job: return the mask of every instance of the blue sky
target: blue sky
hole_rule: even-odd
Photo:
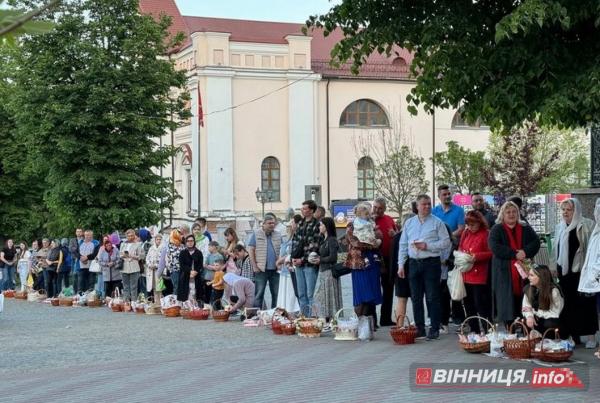
[[[341,0],[293,0],[176,0],[176,3],[183,15],[196,16],[228,18],[267,21],[290,22],[304,22],[308,16],[317,13],[323,13],[330,9],[333,5],[341,2]]]

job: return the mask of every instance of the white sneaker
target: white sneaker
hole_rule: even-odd
[[[442,325],[441,326],[439,332],[440,334],[444,334],[445,335],[449,333],[449,329],[448,326]]]

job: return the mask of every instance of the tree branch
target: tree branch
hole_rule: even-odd
[[[11,24],[10,24],[4,28],[0,29],[0,37],[5,35],[19,28],[34,18],[40,15],[46,11],[57,6],[62,0],[52,0],[47,4],[24,15]]]

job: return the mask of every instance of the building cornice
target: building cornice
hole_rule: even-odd
[[[231,41],[230,44],[230,52],[251,53],[269,54],[286,55],[288,54],[289,45],[277,44],[265,44],[245,42],[235,42]]]

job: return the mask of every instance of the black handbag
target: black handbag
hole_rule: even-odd
[[[341,277],[350,273],[351,273],[352,269],[346,267],[341,263],[336,263],[332,268],[332,276],[337,279]]]

